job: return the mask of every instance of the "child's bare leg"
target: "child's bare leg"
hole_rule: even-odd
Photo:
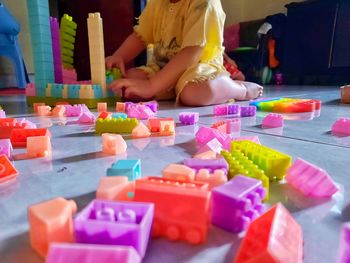
[[[262,95],[263,89],[260,85],[254,83],[248,82],[238,81],[234,81],[227,76],[222,75],[214,79],[198,83],[188,83],[180,95],[180,100],[184,105],[193,106],[200,106],[216,104],[223,103],[229,100],[229,99],[244,100],[254,99]]]

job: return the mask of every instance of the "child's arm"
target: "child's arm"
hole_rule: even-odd
[[[129,35],[129,36],[122,44],[113,54],[113,55],[106,58],[106,67],[109,69],[113,67],[114,66],[118,67],[121,71],[123,76],[125,76],[125,64],[131,61],[132,60],[143,51],[146,47],[146,44],[135,32]]]
[[[126,88],[125,92],[125,96],[128,97],[131,95],[147,98],[151,97],[160,92],[170,88],[175,85],[177,81],[186,69],[193,65],[197,64],[199,62],[203,47],[197,46],[189,46],[191,47],[186,47],[179,52],[158,72],[156,74],[145,80],[135,79],[121,79],[114,82],[110,84],[110,87],[114,92],[121,93],[121,89],[124,87]]]

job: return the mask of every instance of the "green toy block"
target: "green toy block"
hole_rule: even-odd
[[[225,159],[227,162],[229,166],[228,176],[230,180],[231,179],[235,176],[240,174],[252,178],[256,179],[261,181],[263,186],[266,190],[266,195],[265,200],[268,200],[269,196],[269,179],[265,174],[263,170],[262,170],[250,160],[242,153],[238,151],[233,152],[231,153],[225,150],[220,153]]]
[[[138,122],[138,120],[134,118],[130,119],[131,118],[122,119],[124,118],[112,119],[103,119],[99,118],[96,122],[95,129],[96,134],[109,133],[119,133],[117,134],[124,133],[131,133],[133,129],[137,126]]]
[[[231,152],[239,151],[246,156],[255,164],[264,171],[271,181],[278,181],[284,178],[288,169],[291,165],[292,157],[286,154],[277,151],[265,146],[249,141],[243,140],[245,141],[231,141]]]

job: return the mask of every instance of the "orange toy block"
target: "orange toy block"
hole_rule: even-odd
[[[38,129],[13,129],[10,136],[11,144],[12,142],[13,147],[26,147],[27,143],[27,139],[28,137],[39,136],[51,136],[50,132],[45,128],[42,128]]]
[[[61,197],[31,206],[28,210],[29,230],[31,246],[37,253],[44,258],[47,254],[50,243],[57,242],[74,242],[73,221],[72,216],[77,210],[77,204],[72,200],[68,200]]]
[[[38,106],[37,109],[37,114],[40,116],[48,116],[51,114],[50,110],[51,112],[51,107],[49,106]]]
[[[2,154],[4,155],[0,155],[0,184],[5,183],[3,182],[9,181],[17,177],[19,173],[13,165],[6,155]]]
[[[190,183],[156,177],[147,177],[136,180],[135,185],[135,194],[134,201],[143,202],[150,202],[155,204],[155,210],[154,221],[152,230],[153,236],[164,236],[171,240],[184,240],[192,244],[199,244],[206,240],[209,218],[210,199],[211,193],[208,189],[208,184],[197,182],[190,182]]]
[[[344,103],[350,103],[350,85],[345,85],[347,86],[343,86],[340,88],[341,92],[341,102]]]
[[[60,102],[56,102],[55,105],[55,106],[64,105],[71,105],[67,102],[63,101],[58,101]]]
[[[175,124],[174,120],[169,120],[171,121],[165,120],[161,120],[160,123],[160,136],[170,136],[175,135]]]
[[[38,113],[38,107],[41,106],[45,106],[45,103],[33,103],[33,105],[34,113]]]
[[[195,171],[192,169],[184,165],[178,164],[169,164],[163,171],[163,178],[169,179],[173,179],[175,180],[189,182],[194,180],[195,176]]]
[[[107,103],[105,102],[100,102],[98,103],[97,104],[97,111],[100,112],[107,112]]]
[[[125,103],[120,102],[116,102],[116,112],[120,112],[125,113]]]
[[[5,119],[0,119],[0,139],[6,139],[10,138],[12,130],[15,129],[23,129],[28,125],[25,123],[20,123],[15,120],[16,119],[8,118],[3,118]]]
[[[112,113],[104,111],[103,112],[102,111],[98,117],[99,120],[99,118],[104,119],[111,119],[112,117]]]
[[[160,122],[163,121],[174,121],[174,119],[172,118],[153,118],[148,120],[148,127],[152,133],[159,132],[160,132]]]
[[[63,117],[65,113],[66,109],[64,106],[65,105],[56,105],[52,111],[52,113],[51,111],[52,116],[61,117]]]
[[[99,185],[96,192],[96,198],[99,199],[115,201],[131,201],[132,197],[129,196],[129,193],[133,193],[134,192],[135,184],[134,182],[129,182],[127,176],[107,176],[101,178]]]
[[[40,157],[45,157],[51,154],[51,144],[50,137],[48,136],[35,136],[31,137],[28,137],[27,140],[27,152],[28,156],[33,158]]]
[[[259,263],[264,262],[273,263],[277,263],[281,262],[286,263],[301,263],[303,260],[303,236],[301,227],[294,219],[283,205],[279,203],[251,223],[242,242],[234,262],[239,263],[247,262],[252,263]]]
[[[193,157],[193,158],[202,159],[215,159],[217,158],[217,154],[213,151],[209,150],[207,151],[195,154]]]
[[[125,141],[121,135],[115,134],[105,133],[103,134],[102,135],[102,152],[106,153],[107,154],[115,155],[120,154],[125,152],[127,148],[127,145]]]
[[[226,176],[224,171],[219,169],[215,170],[213,174],[210,174],[209,170],[207,169],[200,169],[196,175],[195,178],[196,181],[208,183],[209,184],[209,188],[210,190],[217,186],[218,186],[227,182],[227,176]]]
[[[137,126],[132,130],[132,137],[135,138],[145,138],[150,136],[151,134],[147,126],[146,126],[141,122],[139,122]]]

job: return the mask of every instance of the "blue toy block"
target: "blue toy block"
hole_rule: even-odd
[[[100,85],[94,85],[92,86],[93,88],[94,94],[94,98],[97,99],[102,98],[103,96],[102,89]]]
[[[120,160],[115,163],[112,164],[112,167],[107,169],[107,176],[128,176],[128,180],[130,181],[134,181],[139,178],[141,177],[141,160]]]
[[[51,97],[60,98],[64,97],[63,96],[63,91],[64,85],[62,84],[52,84],[51,89]]]
[[[79,98],[80,85],[69,85],[68,88],[68,98],[72,99],[75,98]]]
[[[119,118],[126,119],[127,118],[127,114],[123,113],[113,113],[112,116],[112,118],[118,119]]]

